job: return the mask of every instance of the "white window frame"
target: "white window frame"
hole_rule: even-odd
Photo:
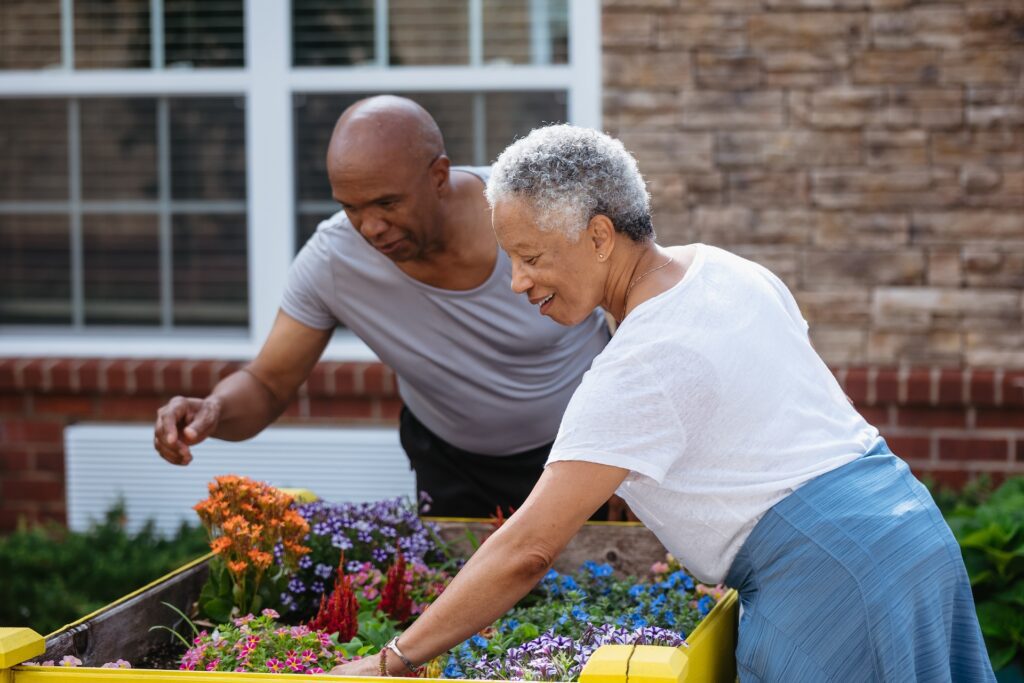
[[[469,66],[386,67],[386,30],[376,30],[377,64],[353,67],[293,67],[291,56],[291,2],[276,0],[245,0],[245,68],[162,69],[162,0],[151,0],[154,65],[152,69],[74,71],[73,64],[73,0],[62,0],[62,68],[50,70],[0,71],[0,98],[132,96],[168,97],[194,95],[243,96],[246,103],[246,135],[249,328],[236,333],[195,330],[110,330],[69,329],[50,332],[28,328],[0,332],[0,356],[47,357],[118,357],[250,359],[258,351],[274,322],[295,246],[296,205],[292,124],[294,94],[303,93],[531,91],[554,90],[567,92],[567,119],[578,125],[602,128],[601,93],[600,3],[593,0],[569,0],[569,65],[482,65],[481,0],[468,0],[471,20]],[[327,360],[373,360],[377,357],[352,333],[337,333],[323,356]],[[534,59],[546,61],[543,36],[533,46]],[[376,0],[377,17],[387,17],[387,0]],[[535,9],[542,12],[547,0],[530,0]]]

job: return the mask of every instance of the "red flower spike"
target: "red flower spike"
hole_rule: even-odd
[[[400,551],[396,551],[395,563],[388,569],[385,586],[382,591],[380,606],[381,611],[388,615],[397,622],[402,623],[408,620],[411,614],[412,602],[405,579],[406,569],[405,561]]]
[[[507,519],[500,505],[496,506],[495,515],[490,518],[489,521],[492,526],[495,530],[499,529],[507,520]],[[509,509],[509,517],[514,513],[516,509],[510,506]]]
[[[346,643],[352,640],[358,632],[358,604],[351,585],[351,578],[344,573],[344,556],[342,552],[337,571],[334,588],[329,598],[322,596],[320,608],[317,614],[308,624],[311,629],[328,633],[337,633],[339,642]]]

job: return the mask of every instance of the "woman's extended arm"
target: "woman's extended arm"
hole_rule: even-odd
[[[580,461],[560,461],[548,466],[523,506],[477,550],[443,593],[400,638],[399,645],[404,655],[414,663],[422,664],[490,625],[510,609],[533,588],[550,568],[555,559],[583,524],[614,492],[629,473],[626,469]],[[334,668],[331,673],[355,675],[377,675],[379,664],[378,655]],[[394,674],[407,672],[397,656],[388,656],[388,670]]]

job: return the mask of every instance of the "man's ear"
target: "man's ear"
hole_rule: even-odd
[[[441,154],[432,162],[428,171],[432,185],[439,196],[444,196],[451,190],[450,183],[450,170],[451,164],[450,160],[445,154]]]

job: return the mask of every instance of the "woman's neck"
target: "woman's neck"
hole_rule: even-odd
[[[629,298],[635,298],[635,288],[638,283],[669,258],[658,244],[652,240],[642,243],[624,244],[614,251],[609,275],[606,281],[605,292],[602,307],[621,323],[628,312],[627,307]]]

